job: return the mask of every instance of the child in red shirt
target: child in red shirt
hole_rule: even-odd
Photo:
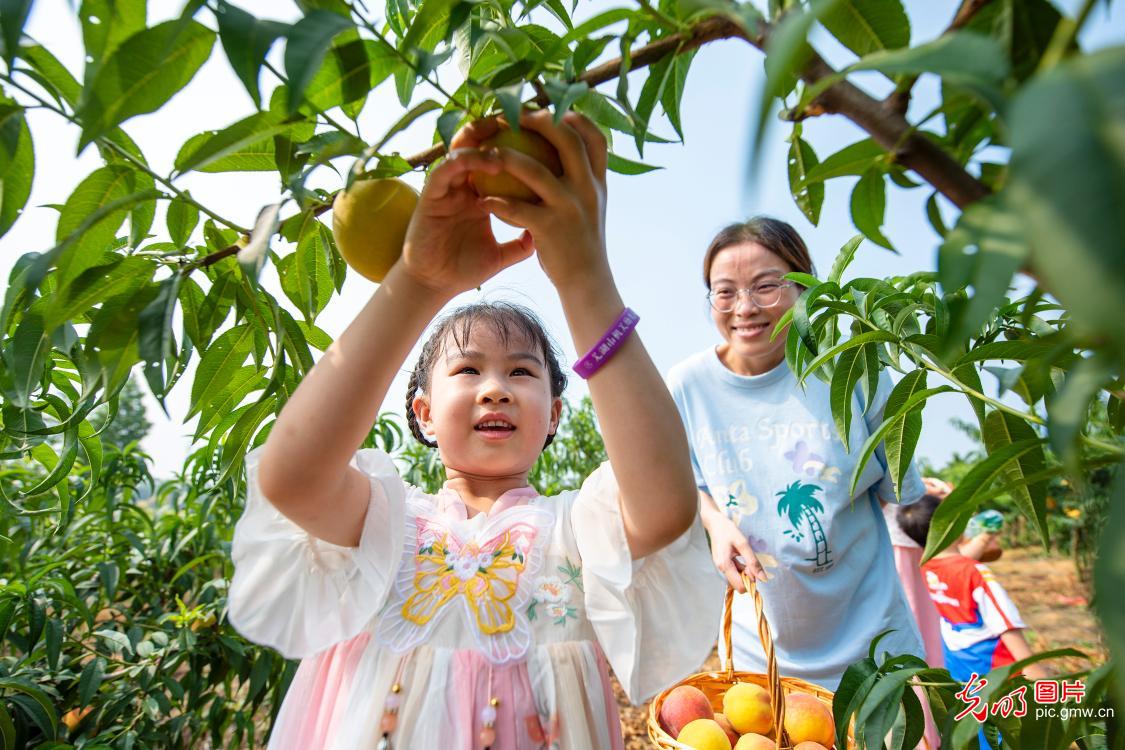
[[[996,537],[1003,524],[1003,518],[997,511],[985,511],[971,520],[960,542],[940,552],[922,566],[931,597],[939,613],[945,665],[954,679],[969,681],[973,674],[983,675],[994,669],[1028,657],[1032,653],[1022,632],[1025,626],[1014,603],[982,560],[994,560],[1003,554]],[[916,504],[899,508],[899,523],[903,531],[922,546],[926,544],[930,521],[939,501],[928,495]],[[1036,663],[1022,670],[1029,679],[1044,679],[1048,674]]]

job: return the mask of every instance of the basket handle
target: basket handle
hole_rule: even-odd
[[[769,624],[764,613],[763,600],[754,580],[743,571],[741,575],[743,583],[754,604],[759,636],[766,656],[767,668],[766,674],[773,713],[774,725],[777,731],[777,743],[779,748],[789,747],[789,742],[784,730],[785,699],[777,666],[774,644]],[[734,683],[734,674],[732,651],[732,608],[734,593],[733,587],[727,586],[722,619],[722,635],[725,648],[721,655],[721,668],[725,675],[725,680],[729,685]]]

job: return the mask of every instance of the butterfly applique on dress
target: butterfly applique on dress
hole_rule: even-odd
[[[535,575],[541,567],[546,539],[555,517],[550,511],[530,505],[518,505],[486,519],[477,529],[427,504],[411,502],[403,562],[377,630],[377,638],[394,652],[403,653],[426,641],[442,618],[459,617],[474,636],[480,652],[493,664],[500,665],[523,659],[531,645],[531,630],[526,611]]]

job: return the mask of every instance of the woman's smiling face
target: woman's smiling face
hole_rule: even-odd
[[[785,286],[784,275],[793,271],[779,256],[754,241],[727,246],[716,253],[711,264],[709,276],[710,291],[714,295],[722,291],[734,292],[733,309],[724,312],[711,305],[711,316],[725,342],[718,349],[719,357],[727,367],[738,374],[748,375],[766,372],[784,360],[785,337],[782,333],[771,341],[771,337],[780,319],[796,300],[801,290],[797,285]],[[756,287],[767,297],[776,292],[779,300],[772,306],[762,307],[744,291]],[[776,283],[781,289],[772,288]]]

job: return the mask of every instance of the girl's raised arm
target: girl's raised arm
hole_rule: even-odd
[[[606,194],[607,142],[599,130],[582,116],[568,113],[559,125],[553,124],[549,111],[526,114],[520,125],[543,135],[559,152],[564,169],[559,179],[535,160],[504,148],[499,154],[506,170],[527,184],[543,200],[540,205],[489,197],[481,201],[502,220],[531,230],[541,264],[559,293],[576,349],[581,354],[596,345],[625,308],[607,261],[604,229]],[[626,532],[633,557],[640,557],[664,547],[689,528],[697,513],[698,503],[685,431],[673,400],[638,336],[634,332],[618,345],[611,359],[589,378],[589,386],[612,467],[619,485]]]
[[[471,288],[532,253],[526,236],[507,243],[497,243],[491,231],[489,216],[466,181],[469,171],[500,172],[497,155],[466,149],[455,151],[430,174],[409,227],[403,254],[368,303],[307,375],[282,410],[266,442],[257,475],[262,492],[282,513],[313,535],[338,545],[357,546],[367,509],[370,487],[368,478],[348,464],[374,423],[389,387],[421,333],[445,303],[458,293]]]

